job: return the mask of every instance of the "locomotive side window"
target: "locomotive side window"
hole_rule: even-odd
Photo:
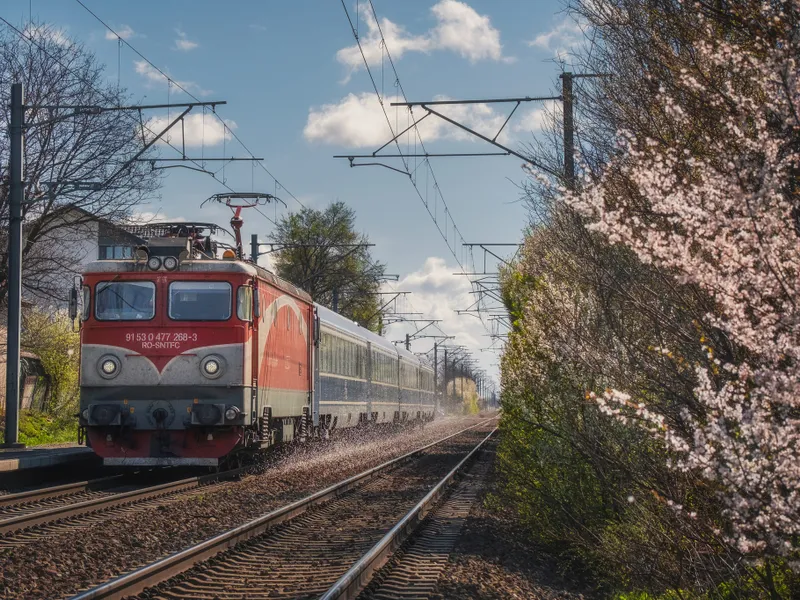
[[[239,286],[237,294],[237,314],[238,318],[244,321],[252,321],[253,294],[253,288],[249,286]]]
[[[111,281],[98,283],[96,287],[95,300],[95,317],[100,321],[117,320],[151,320],[155,314],[155,283],[147,281]]]
[[[228,320],[231,315],[232,293],[231,285],[226,282],[185,281],[169,283],[169,301],[168,312],[170,319],[185,321],[221,321]]]
[[[90,305],[91,291],[88,286],[84,285],[82,288],[82,320],[85,321],[89,318],[90,314]]]

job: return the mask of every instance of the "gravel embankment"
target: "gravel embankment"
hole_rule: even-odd
[[[484,600],[529,599],[564,599],[573,600],[593,598],[593,594],[582,587],[580,582],[559,573],[555,561],[530,543],[525,537],[511,512],[486,510],[484,501],[487,495],[495,491],[497,484],[496,473],[493,467],[483,490],[465,523],[455,547],[432,595],[430,600],[461,600],[465,599]]]
[[[407,430],[391,435],[384,432],[353,442],[342,440],[323,445],[301,446],[287,455],[266,460],[275,463],[263,472],[206,493],[202,490],[164,505],[95,524],[89,528],[58,535],[0,553],[0,598],[60,598],[109,579],[244,523],[267,512],[418,447],[486,419],[466,417],[443,419],[427,425],[424,429]]]

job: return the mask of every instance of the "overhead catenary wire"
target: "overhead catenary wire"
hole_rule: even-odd
[[[173,85],[197,101],[201,100],[178,81],[174,79],[151,61],[129,42],[120,35],[81,0],[74,0],[110,32],[117,37],[120,43],[124,44],[156,71],[167,80],[168,84]],[[232,129],[228,127],[223,118],[214,111],[212,111],[214,115],[220,122],[224,128],[223,141],[228,133],[229,133],[253,159],[255,155]],[[305,206],[291,191],[287,189],[263,163],[262,161],[256,161],[263,171],[296,202],[304,209]]]
[[[23,40],[35,46],[49,58],[57,63],[69,73],[85,84],[105,101],[110,103],[117,102],[119,98],[114,98],[102,90],[97,88],[77,71],[64,64],[59,58],[54,56],[41,44],[34,39],[33,34],[27,35],[0,15],[0,20]],[[144,121],[140,121],[134,116],[125,111],[121,111],[123,117],[129,119],[135,126],[143,128],[152,135],[157,135]],[[186,160],[192,163],[217,181],[230,191],[235,191],[220,180],[212,173],[205,171],[200,163],[191,159]],[[162,137],[161,141],[169,146],[177,152],[181,151]]]
[[[373,74],[345,1],[340,0],[349,23],[364,63],[366,70],[378,99],[389,129],[394,137],[396,128],[386,110],[384,103],[384,97]],[[464,266],[456,251],[451,247],[447,237],[447,233],[441,227],[431,211],[428,202],[419,189],[412,175],[410,165],[397,138],[392,140],[400,155],[406,172],[418,196],[433,220],[435,225],[446,242],[448,248],[458,264],[464,271]],[[391,67],[395,76],[395,84],[405,99],[405,93],[396,70],[373,5],[369,0],[372,12],[378,26],[378,30],[381,40],[382,59],[385,51]],[[447,206],[430,163],[426,160],[432,178],[434,182],[434,188],[438,193],[443,205]],[[464,239],[451,217],[451,221],[463,243]],[[419,133],[415,120],[414,129],[418,137]]]
[[[420,164],[426,164],[426,192],[424,196],[417,185],[416,172],[420,165],[411,170],[408,158],[404,154],[398,138],[400,134],[395,133],[399,126],[396,121],[394,128],[385,107],[383,94],[378,90],[378,86],[367,59],[357,31],[346,4],[344,0],[340,0],[349,23],[366,70],[379,101],[380,106],[393,137],[392,141],[396,147],[410,181],[416,192],[445,242],[450,252],[463,272],[467,272],[465,265],[464,246],[465,240],[452,216],[452,212],[445,200],[432,166],[427,158]],[[399,89],[405,101],[408,101],[381,27],[379,19],[372,0],[368,0],[380,39],[382,70],[383,72],[383,52],[385,51],[395,78],[395,87]],[[434,212],[432,212],[427,198],[428,173],[433,181],[434,201],[437,193],[444,207],[444,232],[438,221],[438,204],[434,204]],[[414,141],[416,154],[417,139],[423,152],[427,153],[413,110],[409,106],[409,115],[415,135]],[[453,246],[451,247],[448,234],[448,217],[453,227]],[[483,327],[488,333],[490,332],[479,310],[478,317]],[[455,248],[459,239],[461,243],[461,258]],[[410,146],[410,139],[406,142]]]

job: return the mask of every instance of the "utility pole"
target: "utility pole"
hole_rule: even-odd
[[[337,312],[338,314],[339,296],[339,292],[338,288],[334,287],[332,291],[332,308],[333,312]]]
[[[448,353],[447,348],[444,349],[443,372],[442,382],[443,386],[442,395],[442,400],[446,409],[448,404],[447,399],[447,379],[448,357]]]
[[[464,371],[463,358],[462,361],[462,367],[460,375],[460,398],[462,406],[463,408],[464,394],[464,381],[465,375]]]
[[[257,265],[257,261],[259,253],[258,250],[258,234],[251,234],[251,261]]]
[[[407,333],[406,332],[405,339],[405,349],[408,351],[410,351],[410,335]]]
[[[22,206],[24,199],[23,168],[24,160],[24,118],[25,112],[23,83],[14,83],[11,87],[10,156],[10,193],[8,297],[6,380],[6,411],[4,447],[24,447],[18,441],[19,419],[20,348],[21,326],[21,283],[22,271],[21,267],[22,249]]]
[[[562,83],[563,113],[564,174],[565,182],[568,190],[574,190],[574,180],[575,176],[574,159],[574,126],[573,103],[573,74],[570,72],[565,72],[561,75]]]
[[[438,342],[434,342],[433,350],[434,352],[434,356],[433,360],[434,366],[434,380],[433,384],[434,388],[434,400],[435,410],[439,409],[438,402]]]

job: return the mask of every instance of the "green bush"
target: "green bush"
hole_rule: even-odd
[[[79,393],[79,372],[80,336],[78,332],[73,331],[72,324],[65,311],[48,312],[40,308],[33,308],[23,314],[23,330],[22,343],[24,348],[36,354],[40,359],[44,370],[50,380],[50,400],[47,407],[47,412],[55,415],[64,416],[73,415],[77,412]]]
[[[77,442],[77,420],[74,415],[70,416],[66,415],[56,416],[34,411],[24,411],[20,414],[19,441],[30,446],[58,443]]]

